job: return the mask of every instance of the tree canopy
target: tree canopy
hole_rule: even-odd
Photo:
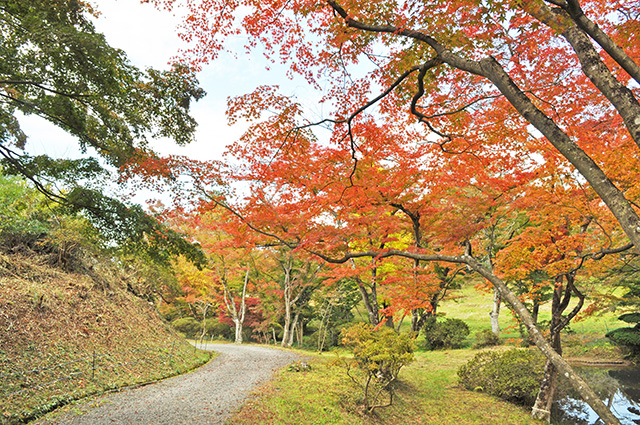
[[[76,210],[82,210],[114,240],[130,247],[149,247],[156,258],[165,257],[168,252],[185,252],[194,259],[200,255],[176,233],[165,228],[138,207],[127,204],[108,195],[103,186],[110,178],[104,166],[119,167],[141,153],[149,154],[148,137],[169,137],[179,144],[189,143],[194,137],[196,122],[189,114],[189,104],[205,95],[189,66],[177,64],[167,71],[148,69],[143,71],[130,64],[124,52],[109,46],[103,35],[96,32],[91,18],[98,13],[89,3],[79,0],[56,2],[45,0],[28,1],[2,0],[0,4],[0,55],[3,59],[0,65],[0,152],[4,173],[23,175],[49,198]],[[19,123],[21,114],[39,116],[66,131],[76,140],[82,150],[98,158],[77,159],[53,158],[44,155],[33,157],[21,151],[29,140]]]

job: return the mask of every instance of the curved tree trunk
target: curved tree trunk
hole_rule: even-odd
[[[488,280],[495,286],[498,287],[503,297],[511,306],[525,325],[534,343],[554,366],[558,372],[564,376],[583,399],[600,417],[606,424],[621,425],[620,421],[616,417],[589,386],[579,375],[575,373],[571,367],[544,337],[535,324],[530,313],[515,294],[508,288],[504,282],[479,263],[475,258],[468,256],[464,256],[464,262]]]
[[[369,321],[372,326],[376,326],[380,323],[376,288],[375,287],[375,282],[372,284],[374,285],[371,289],[371,293],[367,292],[365,285],[361,279],[357,278],[356,280],[359,291],[368,316]]]

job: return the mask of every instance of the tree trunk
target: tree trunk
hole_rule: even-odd
[[[320,354],[323,351],[326,340],[327,333],[327,329],[329,325],[330,316],[333,305],[331,302],[327,302],[327,307],[324,311],[321,320],[320,327],[318,331],[317,346],[317,350]]]
[[[393,316],[387,316],[389,315],[385,316],[385,326],[395,331],[394,321],[393,320]]]
[[[206,317],[208,309],[211,305],[212,304],[206,303],[205,304],[203,310],[202,333],[201,331],[200,340],[201,342],[204,338],[206,334]]]
[[[419,309],[415,309],[411,311],[412,316],[411,321],[411,332],[418,336],[420,329],[419,324],[420,318],[420,314],[418,310]]]
[[[403,315],[399,321],[397,323],[395,330],[399,334],[403,323],[406,316],[407,315]]]
[[[284,318],[283,337],[281,343],[281,347],[290,347],[289,340],[291,339],[290,335],[291,335],[292,324],[290,306],[285,296],[285,309]]]
[[[536,400],[532,409],[532,418],[538,420],[543,420],[550,424],[551,418],[551,409],[555,395],[557,386],[557,370],[550,361],[547,361],[545,367],[543,378]]]
[[[292,298],[291,275],[292,263],[291,258],[287,258],[288,261],[280,262],[284,273],[283,290],[283,298],[285,307],[284,316],[284,323],[283,338],[281,344],[282,347],[291,347],[293,338],[291,334],[293,327],[291,319],[292,311]]]
[[[581,309],[584,302],[584,295],[579,292],[575,286],[574,281],[574,276],[570,274],[563,276],[559,276],[556,280],[552,301],[552,312],[549,341],[554,350],[560,355],[562,354],[561,332],[578,313]],[[535,419],[544,420],[549,423],[551,419],[551,409],[557,388],[557,383],[558,373],[556,367],[549,361],[547,361],[543,378],[536,400],[532,409],[532,417]],[[564,318],[562,315],[570,303],[572,293],[575,293],[579,297],[579,302],[569,314]],[[563,287],[563,281],[565,277],[568,283]]]
[[[298,321],[297,322],[297,345],[300,349],[303,343],[304,329],[304,324],[303,319]]]
[[[235,343],[240,345],[243,341],[242,330],[246,312],[246,292],[249,279],[249,270],[247,270],[244,280],[241,301],[240,312],[237,311],[234,298],[228,286],[226,279],[222,279],[224,300],[228,313],[230,314],[235,326]]]
[[[237,344],[242,344],[243,340],[243,336],[242,332],[243,328],[243,322],[238,319],[233,319],[233,320],[235,327],[235,339],[234,343]]]
[[[424,326],[428,318],[433,316],[433,311],[424,309],[417,309],[412,311],[412,316],[411,329],[413,333],[414,333],[416,337],[418,336],[420,331]]]
[[[548,360],[545,365],[544,375],[532,410],[532,419],[543,420],[550,424],[551,418],[551,409],[557,388],[557,381],[558,373],[556,368],[551,361]],[[552,329],[550,337],[551,345],[558,354],[562,356],[562,351],[560,335],[560,329]]]
[[[284,329],[281,347],[291,347],[293,343],[294,333],[295,327],[300,315],[299,311],[302,305],[308,302],[310,295],[315,288],[310,286],[323,266],[320,265],[311,273],[313,265],[308,262],[306,270],[302,270],[294,269],[294,258],[289,256],[279,262],[284,274],[283,283],[284,318]],[[295,318],[292,322],[292,313],[297,309]],[[296,295],[294,295],[296,287],[298,290]],[[294,275],[293,270],[299,271]]]
[[[293,320],[290,320],[289,326],[287,327],[285,322],[285,328],[282,343],[282,347],[288,348],[292,347],[294,339],[296,326],[297,326],[300,314],[296,313]]]
[[[372,326],[377,326],[379,323],[379,312],[377,303],[377,299],[376,295],[374,291],[370,295],[367,291],[364,285],[360,279],[357,279],[358,288],[360,293],[368,315],[369,321]]]
[[[538,325],[538,318],[539,314],[540,302],[539,301],[534,299],[533,301],[532,312],[532,316],[534,324]]]
[[[501,298],[500,293],[498,289],[494,287],[493,306],[492,310],[490,314],[490,320],[492,332],[494,334],[499,337],[500,331],[499,318],[501,303]]]
[[[384,325],[391,329],[395,331],[394,320],[393,315],[389,315],[391,314],[385,312],[384,315]],[[382,306],[385,311],[389,306],[390,305],[386,302],[388,301],[384,301],[382,305]]]

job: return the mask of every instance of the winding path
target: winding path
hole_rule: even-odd
[[[92,425],[135,424],[145,425],[158,424],[222,424],[236,408],[240,406],[256,386],[270,379],[276,371],[300,357],[294,353],[264,347],[222,344],[211,344],[206,348],[221,353],[217,358],[195,371],[147,386],[130,389],[88,400],[73,408],[71,412],[37,421],[37,425]]]

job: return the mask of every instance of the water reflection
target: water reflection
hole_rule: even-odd
[[[574,367],[575,371],[581,375],[604,402],[620,420],[623,425],[640,425],[640,367],[628,368],[617,368],[613,369],[588,367]],[[553,414],[553,423],[567,425],[599,425],[603,423],[598,416],[587,404],[583,402],[575,391],[569,387],[568,383],[561,380],[559,387],[558,400],[555,404]]]

